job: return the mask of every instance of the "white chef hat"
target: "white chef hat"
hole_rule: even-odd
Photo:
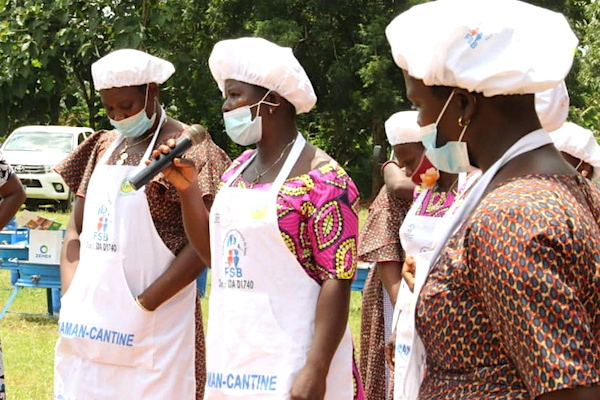
[[[132,49],[121,49],[109,53],[92,64],[91,68],[94,85],[97,90],[107,89],[116,87],[137,86],[152,83],[160,84],[165,82],[175,71],[173,64],[167,61],[138,50]]]
[[[561,127],[567,119],[569,111],[569,97],[566,85],[563,80],[560,84],[553,88],[540,93],[536,93],[535,98],[535,108],[539,119],[542,126],[546,131],[551,132]]]
[[[388,141],[391,146],[408,143],[421,142],[420,127],[417,122],[418,111],[402,111],[394,114],[385,121],[385,129]]]
[[[220,41],[214,47],[209,59],[209,66],[212,74],[220,89],[224,94],[224,85],[226,80],[231,79],[251,84],[275,91],[281,95],[294,106],[297,114],[308,112],[315,104],[317,99],[312,85],[306,73],[294,55],[291,48],[279,46],[262,38],[245,37],[241,38]]]
[[[592,179],[600,178],[600,146],[597,142],[591,130],[582,127],[576,124],[567,121],[562,127],[550,133],[552,139],[556,148],[560,151],[568,154],[593,166],[594,167]]]
[[[462,88],[485,96],[523,94],[542,92],[555,86],[564,79],[570,68],[578,41],[563,15],[516,0],[439,0],[415,6],[395,18],[385,30],[396,64],[414,78],[422,80],[428,86],[436,85]]]

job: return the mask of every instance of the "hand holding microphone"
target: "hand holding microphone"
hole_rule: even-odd
[[[195,166],[192,162],[179,159],[185,151],[195,144],[202,142],[206,137],[207,133],[206,129],[200,125],[196,124],[189,127],[177,141],[170,139],[166,145],[161,145],[158,150],[154,150],[153,155],[154,159],[150,161],[146,161],[147,166],[129,179],[129,182],[134,189],[137,190],[147,184],[156,175],[169,167],[174,166],[177,170],[177,176],[173,176],[174,171],[165,172],[166,176],[179,190],[191,182],[189,180],[195,180]],[[184,172],[185,169],[189,170]]]

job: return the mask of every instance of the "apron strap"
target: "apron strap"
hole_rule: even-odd
[[[414,201],[406,215],[406,217],[416,215],[416,213],[419,208],[424,202],[425,197],[427,194],[431,189],[424,189]]]
[[[306,143],[306,141],[299,131],[290,152],[286,158],[285,162],[280,171],[277,177],[271,187],[269,191],[277,193],[289,175],[291,171],[295,165]]]
[[[245,162],[241,164],[241,165],[224,184],[223,188],[228,187],[232,184],[237,177],[243,172],[256,156],[257,155],[257,151],[255,151]]]
[[[283,166],[278,174],[269,191],[272,192],[278,193],[285,180],[291,171],[298,159],[306,143],[306,141],[299,131],[290,152],[286,158]],[[248,166],[257,155],[257,151],[255,151],[232,175],[225,183],[224,187],[230,186],[234,181]]]
[[[439,255],[444,248],[448,240],[461,226],[482,199],[489,184],[500,168],[517,156],[552,143],[550,136],[545,130],[539,129],[524,136],[516,142],[483,174],[479,180],[470,190],[464,201],[450,218],[449,222],[441,234],[435,247],[426,273],[415,279],[415,287],[422,289],[432,267],[436,262]],[[416,329],[415,329],[405,377],[403,394],[409,399],[414,399],[418,398],[419,387],[423,378],[422,372],[426,354],[424,345]]]

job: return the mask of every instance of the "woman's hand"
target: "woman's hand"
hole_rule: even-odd
[[[172,164],[162,171],[165,176],[175,187],[180,193],[186,191],[189,187],[198,185],[198,177],[197,179],[198,172],[194,163],[190,160],[183,158],[175,158]],[[176,143],[174,139],[169,139],[165,145],[162,145],[152,152],[152,159],[158,158],[162,152],[162,154],[168,154],[175,145]],[[152,160],[147,160],[146,165],[150,164]]]
[[[394,371],[395,363],[395,354],[396,334],[396,330],[394,329],[391,334],[385,345],[385,357],[389,367],[392,372]]]
[[[402,268],[402,277],[406,282],[411,292],[414,292],[415,274],[416,268],[416,264],[412,255],[408,255],[405,259]]]
[[[290,397],[291,400],[321,400],[325,398],[327,371],[320,371],[316,368],[306,365],[300,372],[298,376],[295,380],[291,388]]]

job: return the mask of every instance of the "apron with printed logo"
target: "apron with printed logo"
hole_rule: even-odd
[[[153,312],[142,310],[135,301],[136,296],[164,273],[175,257],[159,236],[154,225],[144,190],[135,191],[124,181],[144,166],[143,161],[137,166],[106,165],[107,160],[123,139],[121,135],[108,149],[95,167],[88,187],[81,235],[80,260],[71,285],[63,298],[59,322],[59,337],[55,351],[54,399],[69,400],[110,399],[195,399],[195,325],[194,310],[196,298],[195,282],[191,283]],[[142,160],[148,158],[158,135],[158,128]]]
[[[424,190],[419,195],[406,215],[399,232],[401,244],[406,256],[413,255],[416,264],[415,273],[419,275],[426,268],[435,243],[435,232],[442,222],[443,218],[416,215],[417,210],[423,205],[424,198],[429,191]],[[414,293],[410,291],[406,282],[402,279],[397,299],[394,314],[394,325],[396,333],[394,377],[394,399],[404,399],[402,392],[403,383],[414,332],[414,316],[412,312],[419,290],[415,287]]]
[[[305,144],[304,138],[299,134],[280,172],[268,191],[233,188],[229,186],[251,161],[252,157],[238,169],[216,196],[210,215],[211,249],[212,261],[207,342],[207,380],[205,400],[226,399],[289,399],[291,386],[304,365],[313,340],[316,308],[320,287],[303,269],[284,241],[278,223],[277,194],[296,162]],[[351,400],[354,392],[352,371],[353,353],[350,331],[346,326],[346,331],[332,360],[327,379],[326,400]]]

